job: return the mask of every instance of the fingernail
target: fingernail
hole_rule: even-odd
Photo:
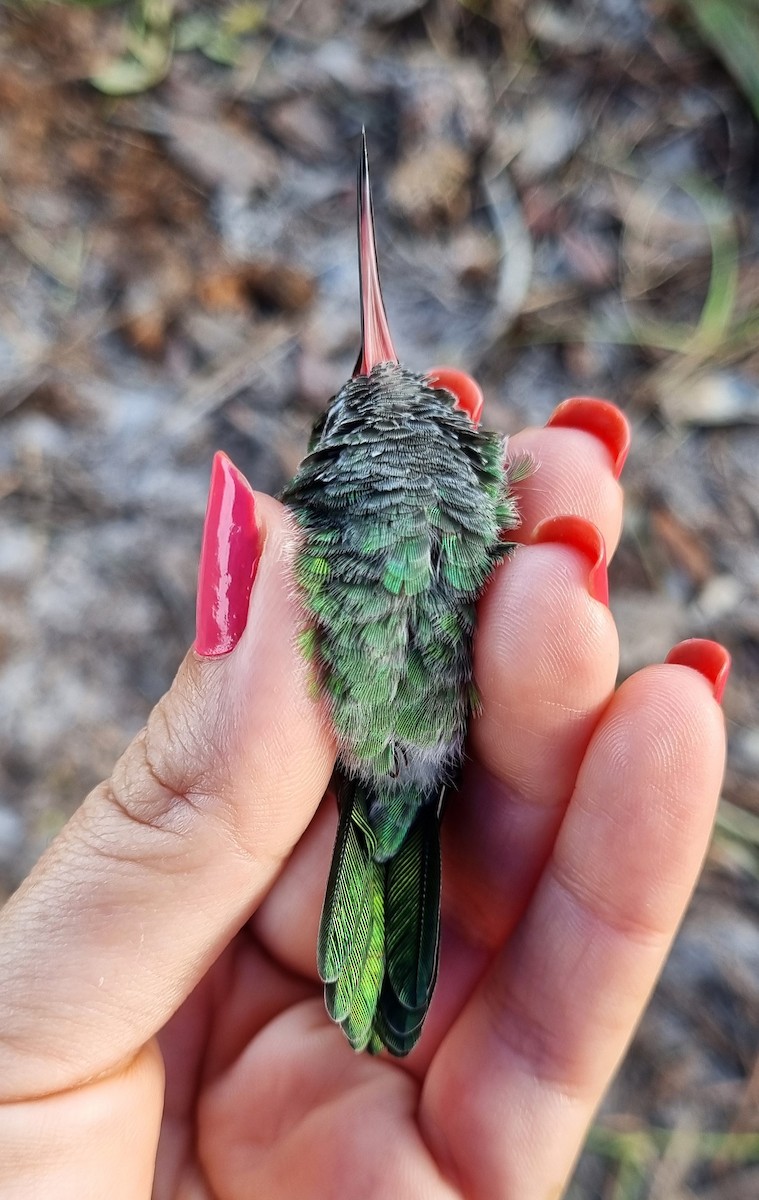
[[[567,427],[582,430],[596,436],[607,448],[611,454],[614,477],[619,479],[629,452],[631,436],[629,423],[621,410],[608,401],[591,397],[573,397],[559,404],[546,424],[552,427]]]
[[[683,641],[674,646],[666,656],[665,663],[690,667],[699,672],[711,685],[715,699],[721,703],[731,668],[731,655],[721,644],[708,639],[692,638]]]
[[[246,626],[250,594],[261,551],[261,543],[255,519],[255,502],[254,495],[246,479],[225,454],[218,452],[214,457],[202,541],[198,577],[195,648],[198,654],[205,656],[225,655],[236,646]]]
[[[582,552],[591,561],[591,568],[588,580],[588,589],[591,597],[608,606],[609,600],[607,565],[605,542],[599,530],[593,523],[574,515],[562,515],[542,520],[534,529],[530,544],[555,543],[566,545]]]
[[[478,425],[481,418],[484,402],[483,393],[476,381],[464,371],[449,367],[439,367],[427,372],[427,377],[433,385],[450,391],[456,398],[456,407],[466,412],[474,424]]]

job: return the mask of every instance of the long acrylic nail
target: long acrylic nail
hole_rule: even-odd
[[[484,399],[482,391],[476,381],[469,375],[460,369],[449,367],[438,367],[427,372],[427,377],[433,385],[450,391],[456,398],[456,407],[466,412],[475,425],[479,424],[484,404]]]
[[[588,589],[591,597],[608,606],[609,600],[607,562],[605,543],[602,534],[594,524],[578,516],[570,515],[562,515],[545,519],[536,526],[529,544],[556,543],[566,545],[583,553],[590,561],[591,567],[588,579]]]
[[[728,651],[720,644],[709,639],[694,638],[681,641],[671,649],[665,659],[665,663],[686,666],[699,672],[711,685],[715,699],[721,703],[731,668],[731,657]]]
[[[198,577],[195,650],[202,656],[219,656],[230,652],[238,642],[246,625],[250,595],[261,551],[261,541],[256,524],[254,495],[246,479],[225,454],[219,452],[214,456],[202,541]]]
[[[596,436],[607,448],[611,454],[614,477],[619,479],[630,449],[631,434],[629,423],[619,408],[605,400],[592,397],[573,397],[559,404],[547,422],[549,427],[565,427],[578,429]]]

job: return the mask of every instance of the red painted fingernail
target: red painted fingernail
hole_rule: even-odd
[[[256,524],[254,495],[246,479],[225,454],[218,452],[214,457],[202,541],[198,577],[195,650],[202,656],[218,656],[230,652],[238,643],[247,622],[249,600],[261,550],[261,541]]]
[[[572,515],[562,515],[542,520],[535,528],[531,538],[531,544],[556,543],[567,545],[582,552],[590,559],[591,567],[588,582],[590,596],[608,606],[609,598],[607,564],[605,543],[602,535],[596,526],[585,519]]]
[[[427,372],[427,377],[433,385],[450,391],[456,398],[456,407],[466,412],[474,424],[478,425],[481,418],[484,402],[483,393],[475,380],[465,372],[455,368],[447,367],[439,367]]]
[[[699,672],[711,684],[714,696],[718,703],[721,703],[731,668],[731,657],[728,651],[719,643],[707,639],[693,638],[679,643],[670,650],[665,659],[665,663],[687,666]]]
[[[559,404],[547,422],[547,426],[575,428],[592,434],[604,443],[612,457],[614,478],[619,479],[630,449],[631,433],[629,423],[621,410],[608,401],[591,397],[573,397]]]

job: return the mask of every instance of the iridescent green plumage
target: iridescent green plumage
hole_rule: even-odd
[[[309,452],[283,497],[294,513],[301,534],[296,574],[309,621],[300,644],[314,666],[329,706],[339,749],[336,777],[339,823],[319,932],[317,959],[328,1011],[356,1049],[405,1055],[417,1043],[431,999],[438,970],[441,874],[439,828],[446,793],[458,780],[468,719],[473,708],[472,651],[476,601],[492,569],[510,549],[501,534],[517,524],[516,506],[508,491],[502,438],[479,429],[450,392],[400,367],[390,337],[379,285],[365,139],[359,169],[359,251],[362,345],[353,378],[338,393],[313,431]]]
[[[310,451],[283,497],[294,513],[302,538],[296,573],[313,626],[308,641],[329,706],[339,746],[338,777],[339,827],[320,930],[317,965],[326,985],[327,1008],[356,1048],[408,1053],[420,1035],[437,974],[440,901],[439,824],[445,793],[457,780],[473,697],[471,673],[475,602],[493,568],[509,550],[501,532],[517,524],[515,505],[507,490],[502,438],[477,429],[450,393],[393,363],[383,362],[345,384],[316,429]]]

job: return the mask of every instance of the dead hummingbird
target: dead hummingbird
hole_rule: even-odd
[[[308,453],[283,495],[301,532],[296,574],[310,625],[302,640],[327,701],[339,749],[335,780],[340,819],[319,930],[317,956],[328,1010],[355,1049],[406,1055],[418,1041],[436,982],[439,953],[441,866],[439,830],[446,794],[458,784],[468,720],[478,702],[472,681],[472,648],[476,601],[493,569],[513,547],[501,535],[519,523],[509,484],[524,472],[524,462],[506,468],[504,440],[479,428],[452,391],[400,365],[391,340],[378,275],[366,142],[363,137],[358,180],[358,227],[362,346],[353,376],[336,394],[314,429]]]

